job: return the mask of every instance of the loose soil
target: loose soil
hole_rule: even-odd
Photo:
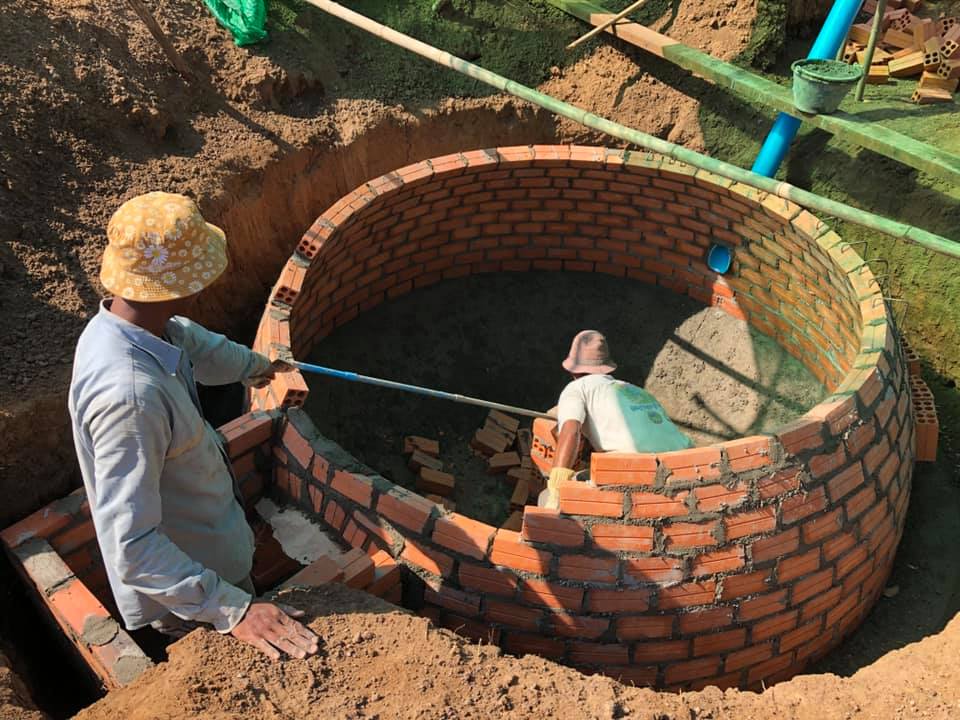
[[[825,392],[812,375],[773,341],[721,311],[667,291],[625,279],[582,273],[526,273],[519,275],[484,275],[446,282],[410,294],[368,312],[334,332],[315,347],[309,360],[317,364],[541,411],[553,406],[569,377],[560,366],[573,336],[583,328],[603,330],[619,365],[616,376],[643,385],[658,398],[674,421],[700,445],[776,429],[816,404]],[[497,525],[505,519],[512,489],[502,476],[489,476],[485,461],[470,450],[468,443],[488,412],[480,408],[313,375],[306,378],[312,390],[306,408],[320,431],[389,479],[413,489],[416,480],[401,452],[404,435],[413,434],[439,439],[446,470],[458,479],[453,499],[461,513]]]
[[[469,645],[452,633],[370,596],[336,585],[313,590],[289,592],[282,599],[308,612],[308,624],[322,639],[320,654],[312,658],[273,663],[252,648],[210,631],[198,630],[169,648],[170,661],[150,670],[131,686],[117,691],[77,716],[79,720],[139,720],[169,718],[335,718],[655,718],[659,720],[756,720],[776,717],[794,720],[845,720],[849,718],[949,718],[960,714],[960,676],[956,673],[954,648],[960,643],[960,618],[954,619],[940,635],[891,653],[848,679],[831,675],[798,677],[759,694],[709,689],[679,695],[629,687],[600,676],[588,677],[535,656],[515,658],[502,655],[495,646]]]

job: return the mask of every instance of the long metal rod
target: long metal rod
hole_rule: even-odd
[[[446,392],[420,386],[392,381],[297,361],[291,361],[290,364],[302,371],[323,375],[352,382],[356,382],[423,395],[434,398],[499,410],[504,412],[531,417],[553,419],[549,414],[510,405],[493,402],[453,393]]]
[[[889,219],[821,196],[701,154],[593,114],[480,67],[385,26],[329,0],[306,0],[312,5],[366,31],[423,57],[586,126],[676,160],[791,201],[799,205],[918,245],[934,252],[960,259],[960,243],[905,223]]]
[[[647,0],[637,0],[637,1],[607,20],[592,29],[566,46],[567,51],[572,49],[607,29],[607,28],[625,17],[649,1]]]
[[[883,19],[887,4],[887,0],[878,0],[874,20],[865,53],[863,65],[863,72],[857,86],[856,93],[856,101],[862,101],[869,71],[872,64],[878,38],[882,29]]]

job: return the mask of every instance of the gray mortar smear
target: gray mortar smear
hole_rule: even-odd
[[[147,657],[143,656],[126,655],[119,658],[115,664],[113,670],[113,674],[120,684],[126,685],[134,681],[144,672],[154,665]]]
[[[119,631],[119,625],[115,620],[109,617],[106,618],[94,616],[88,616],[85,620],[82,634],[80,639],[89,646],[100,646],[108,644],[115,638]]]

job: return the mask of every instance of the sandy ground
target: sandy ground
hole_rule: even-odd
[[[662,403],[672,419],[700,445],[776,428],[802,414],[822,397],[823,389],[805,368],[770,340],[723,312],[654,287],[604,275],[564,273],[526,273],[522,275],[488,275],[447,282],[409,294],[372,310],[335,332],[315,347],[310,360],[319,364],[537,410],[552,408],[569,377],[560,366],[574,334],[585,327],[604,331],[619,367],[616,376],[647,387]],[[438,438],[445,467],[459,480],[453,498],[460,511],[497,525],[505,519],[511,489],[501,476],[488,476],[485,462],[472,454],[468,443],[486,416],[484,409],[316,376],[307,376],[311,389],[307,409],[320,431],[391,480],[412,488],[416,479],[400,450],[405,433]]]
[[[655,718],[659,720],[754,720],[773,718],[785,720],[846,720],[850,718],[948,718],[960,715],[960,685],[954,649],[960,641],[960,617],[939,635],[890,654],[851,677],[801,676],[760,694],[711,689],[679,695],[629,687],[599,676],[588,677],[534,656],[504,657],[496,647],[468,645],[452,633],[373,598],[334,585],[315,591],[285,595],[286,601],[309,612],[309,626],[323,639],[319,655],[311,659],[273,663],[254,650],[210,631],[197,631],[170,648],[170,660],[77,716],[79,720],[145,720],[149,718],[441,718],[571,718]]]

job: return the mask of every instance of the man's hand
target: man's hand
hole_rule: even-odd
[[[249,387],[260,388],[267,386],[274,378],[277,372],[289,372],[295,369],[294,366],[282,360],[278,359],[273,361],[267,369],[261,374],[247,378],[243,384]]]
[[[300,658],[315,654],[318,649],[318,637],[294,618],[304,616],[303,612],[285,605],[255,600],[249,607],[243,618],[231,632],[233,636],[259,649],[273,660],[280,660],[280,650],[291,657]]]

